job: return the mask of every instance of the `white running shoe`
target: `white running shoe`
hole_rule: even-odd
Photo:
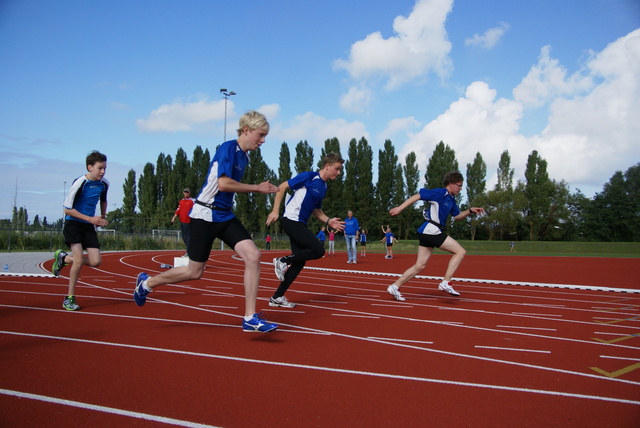
[[[400,301],[404,301],[406,300],[401,294],[398,288],[394,283],[387,288],[387,292],[393,296],[396,300]]]
[[[276,307],[293,308],[297,307],[295,303],[289,302],[285,296],[280,296],[282,297],[275,298],[271,297],[269,302],[269,306]]]
[[[280,258],[274,258],[273,261],[275,272],[275,274],[280,281],[284,281],[284,275],[287,270],[289,266],[286,263],[282,262]]]
[[[456,296],[460,296],[460,292],[459,294],[450,284],[444,284],[444,282],[441,282],[438,287],[439,290],[444,291],[452,295]]]

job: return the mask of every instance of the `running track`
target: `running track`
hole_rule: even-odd
[[[268,307],[267,300],[277,285],[270,259],[285,252],[264,252],[259,307],[267,319],[281,325],[276,332],[265,334],[242,333],[239,321],[243,311],[242,264],[230,251],[214,251],[202,280],[157,288],[144,307],[137,307],[131,297],[137,272],[158,273],[162,263],[172,264],[176,252],[104,253],[102,267],[83,270],[77,296],[83,310],[71,313],[60,308],[68,278],[45,276],[0,276],[0,427],[113,426],[329,427],[516,426],[636,427],[640,425],[640,259],[466,256],[454,286],[463,296],[453,297],[436,290],[438,280],[426,275],[443,275],[448,256],[434,255],[423,275],[402,287],[407,302],[396,302],[384,291],[397,275],[413,263],[415,255],[399,255],[388,261],[380,254],[370,254],[356,265],[348,265],[344,254],[311,262],[286,295],[299,306],[290,310]]]

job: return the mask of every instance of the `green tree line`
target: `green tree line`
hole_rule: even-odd
[[[550,179],[547,162],[536,150],[529,154],[525,168],[524,180],[515,182],[510,153],[504,150],[499,159],[496,184],[491,190],[486,185],[487,167],[481,153],[477,153],[472,163],[465,164],[465,200],[458,194],[457,201],[461,211],[470,206],[483,206],[489,215],[482,218],[469,217],[464,221],[447,224],[448,232],[457,239],[492,240],[636,242],[640,237],[640,162],[623,172],[618,170],[593,198],[588,198],[579,190],[571,194],[567,182]],[[340,153],[345,160],[343,174],[329,183],[322,209],[330,216],[345,217],[348,210],[353,211],[361,226],[369,231],[372,239],[381,235],[381,225],[389,225],[399,239],[412,239],[423,219],[420,203],[405,210],[398,217],[390,217],[387,211],[419,191],[419,187],[434,188],[441,187],[442,177],[447,172],[460,169],[454,150],[442,141],[436,145],[421,178],[415,152],[411,152],[400,160],[391,141],[387,139],[377,155],[377,178],[374,183],[374,151],[365,138],[351,140],[344,156],[337,137],[326,140],[317,158],[307,140],[295,144],[293,160],[288,143],[284,142],[280,146],[278,170],[274,172],[266,163],[260,149],[249,153],[249,163],[243,181],[249,183],[257,183],[268,180],[277,185],[299,173],[319,168],[322,157],[331,152]],[[148,232],[152,229],[175,229],[179,226],[169,223],[185,187],[190,187],[195,197],[209,170],[210,150],[197,146],[190,159],[181,147],[173,157],[160,153],[155,163],[148,162],[139,176],[133,169],[129,171],[123,185],[124,195],[121,207],[108,213],[109,227],[125,233]],[[235,213],[249,231],[261,234],[279,232],[279,223],[267,228],[264,223],[273,201],[273,195],[253,194],[236,194]],[[37,217],[31,226],[25,209],[14,210],[12,226],[44,227]],[[309,227],[316,230],[321,226],[312,220]],[[59,220],[54,226],[62,227]]]

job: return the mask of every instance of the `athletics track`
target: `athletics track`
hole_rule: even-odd
[[[0,275],[0,427],[114,426],[327,427],[521,426],[636,427],[640,425],[640,259],[501,256],[466,256],[453,285],[463,296],[453,297],[435,290],[449,257],[435,254],[422,275],[401,288],[407,302],[396,302],[384,291],[394,278],[415,261],[415,255],[399,255],[388,261],[380,254],[371,254],[348,266],[344,253],[309,263],[286,295],[299,305],[293,309],[270,308],[266,302],[278,283],[269,260],[286,252],[264,252],[258,306],[265,318],[281,326],[269,334],[243,333],[239,325],[243,309],[242,264],[230,251],[213,251],[203,279],[156,289],[144,307],[137,307],[131,297],[137,272],[159,273],[163,263],[172,264],[176,252],[132,252],[104,253],[102,267],[83,269],[76,297],[83,310],[71,313],[60,308],[66,290],[68,267],[56,278],[49,275]],[[49,269],[52,261],[45,261],[42,269]]]

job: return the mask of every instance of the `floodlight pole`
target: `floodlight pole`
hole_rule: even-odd
[[[228,98],[231,96],[236,95],[236,93],[232,91],[227,91],[229,90],[222,88],[224,89],[220,89],[220,93],[224,95],[225,101],[225,107],[224,128],[224,137],[223,142],[226,142],[226,136],[227,116],[227,106]]]

